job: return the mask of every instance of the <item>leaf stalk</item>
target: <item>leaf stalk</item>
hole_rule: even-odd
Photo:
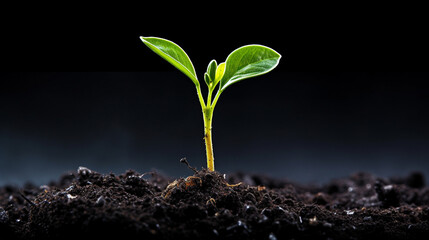
[[[201,90],[200,84],[196,84],[196,88],[200,104],[202,108],[202,109],[206,108],[206,104],[205,103],[202,95]]]

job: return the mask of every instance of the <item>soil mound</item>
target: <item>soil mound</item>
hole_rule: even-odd
[[[425,186],[424,176],[419,173],[413,173],[406,177],[397,177],[384,179],[365,173],[358,173],[346,178],[333,180],[327,184],[320,186],[304,185],[260,175],[237,173],[226,176],[217,172],[197,171],[192,176],[173,180],[155,173],[143,174],[130,170],[120,175],[108,174],[104,175],[80,166],[77,172],[64,175],[56,182],[41,186],[27,184],[21,189],[10,186],[0,187],[0,239],[69,239],[79,237],[110,237],[114,234],[124,237],[147,239],[345,239],[373,239],[381,237],[391,239],[422,239],[429,234],[429,188]]]

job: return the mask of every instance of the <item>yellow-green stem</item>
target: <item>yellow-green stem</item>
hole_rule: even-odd
[[[209,107],[207,107],[203,110],[204,120],[204,138],[206,147],[207,161],[207,167],[209,171],[214,171],[214,157],[212,139],[212,122],[213,108]]]
[[[218,91],[212,102],[212,93],[215,86],[209,85],[209,90],[207,99],[207,103],[205,103],[201,93],[200,85],[197,83],[197,92],[202,109],[204,124],[204,138],[206,147],[207,163],[207,169],[210,171],[214,171],[214,156],[212,140],[212,124],[213,114],[214,108],[220,95],[222,91],[218,90]]]

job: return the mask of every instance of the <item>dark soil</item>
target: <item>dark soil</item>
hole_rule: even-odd
[[[20,189],[9,186],[0,187],[0,239],[63,239],[89,237],[100,239],[118,234],[123,238],[144,239],[342,239],[428,239],[429,229],[429,188],[425,186],[424,176],[418,173],[412,173],[408,177],[384,179],[365,173],[357,173],[347,178],[334,180],[323,186],[302,185],[264,176],[238,173],[225,176],[217,172],[198,171],[192,176],[175,180],[153,173],[145,174],[129,171],[121,175],[109,174],[105,175],[81,167],[77,172],[64,175],[59,181],[42,186],[26,185]]]

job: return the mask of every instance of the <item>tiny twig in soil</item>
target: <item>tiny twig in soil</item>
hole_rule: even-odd
[[[140,178],[146,177],[145,176],[150,174],[152,178],[153,177],[157,174],[158,174],[156,171],[152,171],[150,172],[146,172],[140,175]]]
[[[234,184],[225,183],[226,186],[231,187],[236,187],[241,185],[242,183],[243,182],[238,182],[240,183]]]
[[[188,168],[195,172],[196,173],[198,172],[197,169],[191,166],[190,165],[186,158],[187,157],[185,157],[181,159],[180,162],[186,164]]]
[[[18,192],[22,198],[33,206],[35,206],[37,205],[30,200],[20,191]]]

